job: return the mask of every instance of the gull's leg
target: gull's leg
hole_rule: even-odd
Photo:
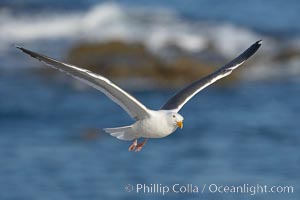
[[[138,144],[137,145],[135,151],[136,152],[142,151],[141,150],[144,145],[145,145],[148,139],[147,137],[145,140],[144,138],[144,141]]]
[[[136,138],[130,146],[128,150],[129,151],[133,151],[137,146],[137,140]]]

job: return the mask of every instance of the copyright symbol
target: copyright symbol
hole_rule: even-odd
[[[132,192],[134,188],[133,189],[133,185],[129,184],[127,184],[124,188],[126,192]]]

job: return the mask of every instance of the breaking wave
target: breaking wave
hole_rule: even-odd
[[[226,55],[241,49],[251,41],[257,40],[260,36],[248,30],[233,26],[229,24],[215,25],[211,25],[203,23],[197,23],[183,20],[174,12],[170,10],[153,10],[130,8],[125,8],[113,3],[107,3],[98,5],[85,12],[63,13],[58,14],[48,13],[40,13],[32,15],[27,15],[17,16],[5,10],[0,13],[0,30],[1,28],[0,39],[2,48],[12,43],[23,43],[51,39],[90,40],[95,41],[116,40],[122,40],[128,42],[142,42],[152,50],[158,50],[170,44],[174,44],[183,49],[189,51],[199,51],[204,49],[209,44],[213,43]]]
[[[175,46],[189,53],[197,53],[212,48],[220,55],[228,60],[253,42],[263,38],[265,44],[260,53],[261,57],[267,56],[268,58],[276,56],[278,52],[285,51],[286,41],[285,45],[280,41],[270,36],[263,35],[246,28],[227,23],[210,23],[206,21],[192,21],[183,18],[173,10],[161,9],[132,8],[121,6],[115,3],[103,3],[94,6],[85,11],[71,11],[67,13],[55,13],[43,12],[31,14],[25,13],[17,15],[11,11],[4,9],[0,10],[0,51],[4,54],[11,51],[11,44],[22,44],[28,46],[34,45],[35,48],[42,48],[44,44],[51,45],[56,45],[55,49],[67,50],[68,46],[78,42],[86,42],[120,40],[128,43],[137,42],[142,43],[150,50],[158,54],[165,49],[171,46]],[[265,61],[267,60],[260,57],[260,61],[253,72],[256,77],[263,77],[261,74],[264,70],[263,64],[273,65],[274,63]],[[299,59],[288,60],[291,63],[293,72],[300,71],[295,65]],[[288,41],[288,43],[293,44],[296,50],[300,50],[300,45],[299,40]],[[63,45],[59,41],[64,41]]]

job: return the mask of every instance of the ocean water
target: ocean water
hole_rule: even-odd
[[[17,74],[1,75],[0,124],[0,173],[1,199],[148,199],[168,198],[173,199],[190,198],[249,199],[254,198],[251,194],[222,194],[206,192],[202,193],[169,193],[164,196],[160,193],[126,192],[123,188],[128,184],[159,184],[171,186],[175,184],[193,184],[200,187],[204,184],[235,185],[250,184],[248,185],[294,186],[294,193],[271,194],[267,193],[255,195],[255,199],[299,199],[299,164],[300,160],[299,151],[300,138],[299,131],[299,115],[300,109],[299,100],[300,84],[295,82],[262,83],[258,84],[248,83],[238,84],[227,88],[211,87],[200,94],[188,103],[180,113],[185,117],[184,128],[163,139],[151,139],[140,153],[127,152],[130,142],[120,141],[101,132],[101,128],[125,125],[132,123],[127,114],[103,95],[92,89],[87,91],[74,90],[71,86],[45,80],[23,73],[19,79],[14,78]],[[168,91],[133,92],[133,94],[150,108],[158,108],[174,92]]]
[[[0,191],[0,199],[70,199],[74,200],[99,199],[293,199],[299,199],[300,175],[299,133],[300,103],[299,59],[297,56],[283,60],[271,59],[278,54],[291,49],[300,50],[299,1],[263,1],[255,0],[250,2],[222,1],[172,1],[131,1],[44,1],[31,0],[27,1],[0,1]],[[40,75],[30,71],[41,64],[31,60],[13,48],[11,44],[19,44],[63,60],[69,48],[80,42],[98,42],[118,39],[127,42],[142,42],[153,52],[163,55],[169,43],[175,44],[190,54],[202,54],[211,43],[221,55],[229,59],[253,42],[262,38],[264,41],[263,46],[251,63],[251,67],[245,67],[244,80],[224,87],[211,86],[192,99],[180,112],[185,117],[184,128],[163,139],[151,139],[142,151],[137,153],[127,151],[130,142],[120,141],[102,132],[102,128],[126,125],[133,122],[125,112],[102,94],[92,89],[78,90],[71,83],[71,77],[64,80]],[[293,192],[269,193],[228,193],[212,192],[207,188],[214,184],[221,186],[259,185],[276,186],[293,186]],[[129,91],[150,108],[158,109],[176,90],[148,90],[142,91]],[[175,184],[182,186],[189,184],[199,187],[199,193],[185,192],[169,192],[164,195],[160,192],[136,191],[137,184],[146,184],[150,189],[155,184],[160,184],[159,189],[167,185],[170,189]],[[129,184],[133,185],[133,191],[129,192],[124,189],[130,188]]]

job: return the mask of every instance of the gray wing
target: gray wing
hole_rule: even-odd
[[[123,90],[106,78],[92,72],[88,70],[84,69],[68,64],[61,62],[51,58],[31,51],[21,47],[16,47],[21,50],[25,53],[54,68],[64,72],[89,85],[102,92],[106,95],[112,100],[119,105],[133,118],[137,120],[142,119],[149,116],[148,110],[145,106],[132,96]]]
[[[177,112],[182,108],[185,103],[189,101],[192,97],[202,90],[216,81],[231,74],[232,71],[240,66],[258,50],[262,43],[262,40],[260,40],[253,44],[246,50],[241,54],[230,62],[219,69],[213,73],[201,79],[194,82],[183,89],[176,94],[164,104],[161,108],[161,110],[172,110],[176,112]]]

